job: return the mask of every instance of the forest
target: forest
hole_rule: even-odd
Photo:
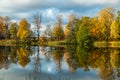
[[[0,20],[0,43],[5,40],[9,41],[13,41],[15,43],[41,44],[47,44],[47,43],[52,41],[61,42],[65,44],[77,44],[80,46],[84,46],[93,45],[93,42],[98,41],[119,41],[120,37],[120,11],[113,8],[102,8],[97,14],[96,12],[96,16],[91,17],[87,16],[84,16],[76,17],[76,14],[74,13],[68,16],[68,22],[64,27],[62,23],[62,18],[63,17],[59,16],[56,18],[56,22],[54,23],[53,28],[50,24],[46,25],[46,29],[44,31],[40,31],[42,30],[42,14],[35,14],[33,18],[34,24],[34,29],[31,29],[31,23],[28,22],[27,19],[24,18],[18,22],[15,23],[11,22],[9,16],[2,17],[1,15]]]

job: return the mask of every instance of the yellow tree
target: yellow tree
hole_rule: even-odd
[[[62,22],[61,17],[58,17],[57,22],[54,27],[52,33],[53,37],[58,40],[60,40],[64,38],[64,32],[62,26]]]
[[[17,35],[18,38],[24,40],[22,39],[26,39],[31,36],[32,33],[30,29],[30,25],[25,18],[21,20],[19,24]]]
[[[75,14],[70,14],[68,17],[68,23],[65,27],[65,31],[64,32],[66,39],[67,37],[70,33],[70,28],[74,26],[70,26],[70,22],[71,24],[75,19],[75,17],[76,19]]]
[[[98,39],[96,40],[101,40],[100,35],[101,37],[100,31],[99,24],[100,26],[99,22],[98,17],[92,17],[94,18],[90,18],[89,25],[89,27],[88,27],[93,38]]]
[[[120,39],[120,11],[118,11],[117,14],[117,18],[112,22],[111,29],[111,33],[110,37],[113,39]]]
[[[106,8],[102,9],[99,13],[99,16],[100,28],[103,41],[104,40],[108,40],[110,35],[110,28],[111,24],[114,19],[114,9],[112,8]]]
[[[118,33],[118,26],[116,21],[113,21],[111,25],[111,29],[110,38],[115,39],[119,38],[120,37]]]

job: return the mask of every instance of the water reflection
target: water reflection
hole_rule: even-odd
[[[77,46],[68,46],[64,48],[62,47],[46,47],[40,46],[42,47],[37,46],[33,46],[29,47],[30,46],[20,47],[16,47],[14,46],[10,47],[6,47],[2,46],[4,47],[0,47],[0,80],[43,80],[119,80],[120,78],[120,49],[113,49],[103,48],[99,49],[95,48],[93,49],[85,48]]]

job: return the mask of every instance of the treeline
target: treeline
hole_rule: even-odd
[[[30,28],[30,24],[25,18],[20,21],[19,24],[15,23],[11,23],[9,17],[7,16],[4,18],[0,17],[0,38],[6,39],[10,39],[27,40],[30,38],[36,36],[34,35],[35,33],[38,38],[38,40],[45,40],[44,36],[45,38],[46,36],[46,40],[58,40],[56,41],[65,40],[67,44],[68,43],[77,43],[82,46],[85,45],[91,45],[89,44],[96,40],[97,41],[101,41],[106,40],[104,41],[119,40],[120,38],[120,13],[119,9],[117,12],[114,8],[105,8],[98,12],[98,15],[94,17],[85,16],[78,18],[77,18],[75,14],[71,14],[68,18],[68,22],[64,27],[62,24],[62,18],[60,15],[57,19],[55,24],[52,29],[51,27],[52,26],[48,24],[45,30],[46,31],[40,32],[40,31],[42,28],[41,24],[42,20],[42,16],[38,14],[37,13],[34,17],[34,26],[35,26],[34,30],[31,30]],[[62,28],[65,27],[65,29]]]
[[[0,17],[0,38],[3,39],[15,39],[13,40],[18,39],[26,39],[32,35],[32,30],[30,28],[30,23],[28,23],[28,22],[25,18],[20,21],[19,24],[19,25],[16,23],[14,23],[10,22],[10,20],[8,16],[7,16],[4,18]],[[6,17],[6,21],[5,19]]]
[[[115,41],[120,39],[120,13],[119,9],[117,12],[115,9],[111,8],[105,8],[103,9],[99,12],[98,12],[97,16],[93,17],[83,16],[85,17],[77,18],[73,15],[70,16],[70,18],[71,18],[66,26],[66,30],[65,31],[66,35],[65,35],[67,39],[68,42],[76,42],[80,45],[82,46],[85,45],[92,45],[90,44],[94,41],[113,41],[113,40]]]

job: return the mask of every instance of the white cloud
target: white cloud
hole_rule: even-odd
[[[89,16],[93,15],[92,16],[96,14],[99,10],[100,9],[104,7],[110,7],[119,8],[119,6],[118,6],[120,2],[119,0],[108,0],[110,1],[106,0],[63,0],[65,1],[61,0],[1,0],[0,3],[0,16],[7,16],[5,15],[11,16],[9,17],[13,19],[12,20],[20,21],[23,18],[27,18],[32,24],[33,15],[37,12],[41,12],[43,16],[43,22],[44,26],[46,24],[54,24],[56,20],[56,18],[58,15],[62,15],[63,21],[63,23],[66,23],[68,18],[68,14],[69,15],[72,13],[76,13],[76,15],[80,16],[85,15]]]
[[[118,4],[119,0],[108,0],[110,1],[106,0],[72,0],[73,2],[78,4],[89,5],[102,4]]]

